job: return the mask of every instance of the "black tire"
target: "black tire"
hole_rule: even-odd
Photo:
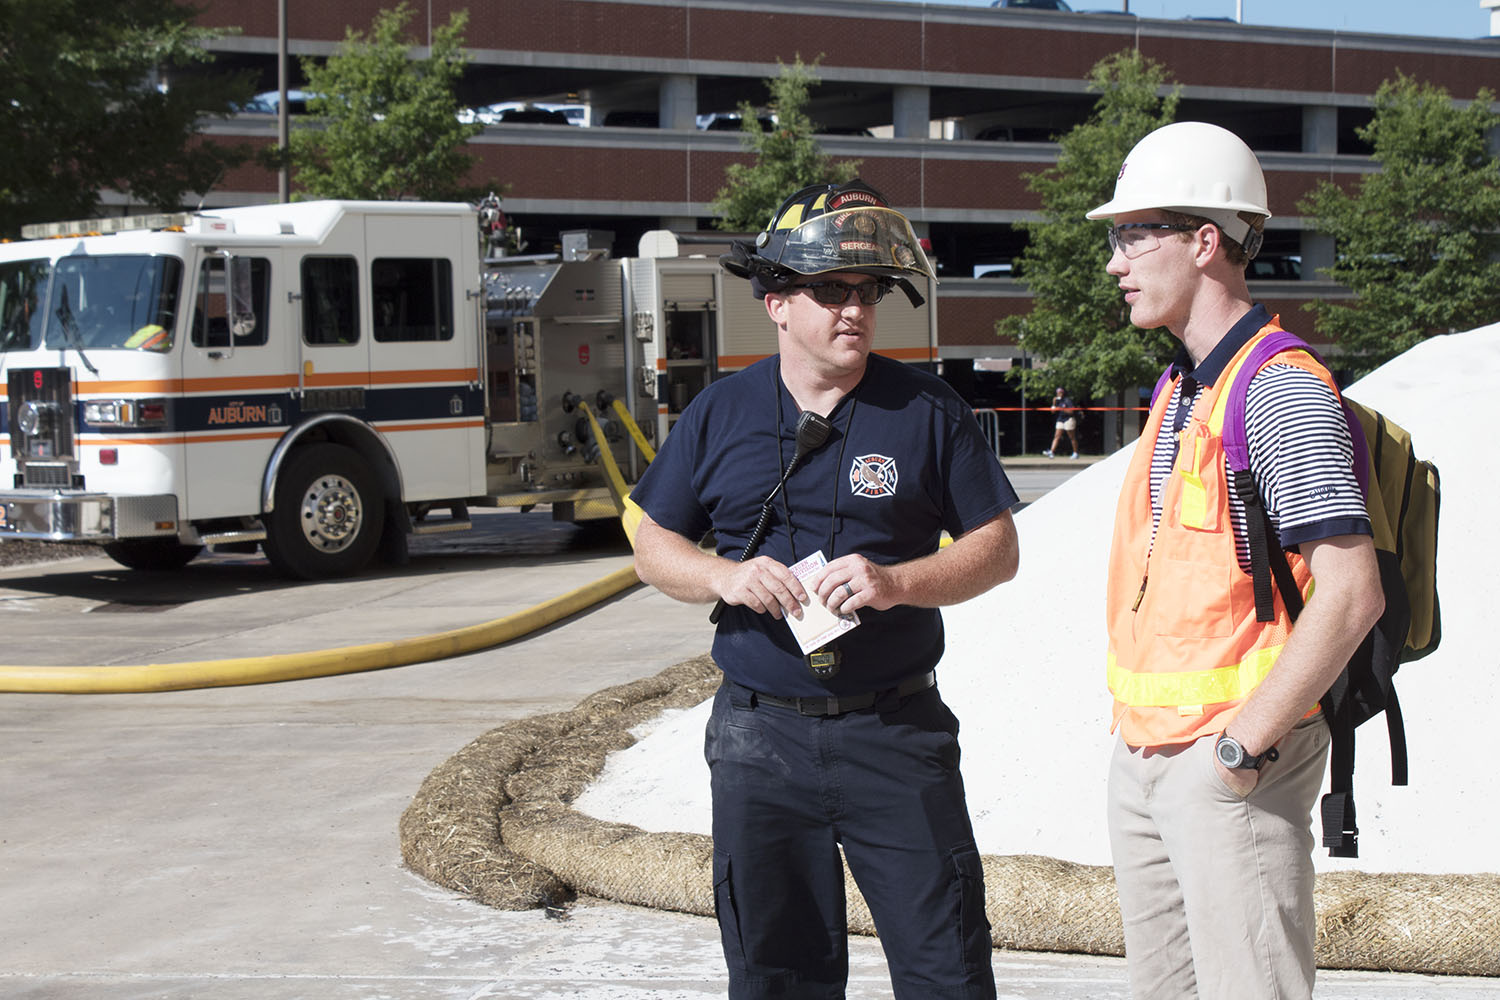
[[[147,538],[123,540],[104,544],[103,549],[106,555],[121,565],[134,570],[157,571],[174,571],[182,568],[203,551],[202,546],[179,543],[175,538]]]
[[[367,567],[380,540],[385,518],[383,497],[368,464],[351,448],[320,442],[295,451],[279,471],[275,493],[275,506],[267,521],[266,554],[276,571],[301,580],[353,575]]]

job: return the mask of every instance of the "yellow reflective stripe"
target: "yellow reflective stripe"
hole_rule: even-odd
[[[777,222],[775,229],[779,230],[792,229],[801,223],[805,206],[797,204],[789,208]]]
[[[1247,696],[1269,673],[1283,647],[1276,645],[1253,651],[1237,665],[1198,671],[1134,673],[1119,666],[1113,652],[1109,654],[1107,671],[1109,688],[1117,702],[1132,707],[1164,707],[1197,706],[1234,701]]]
[[[122,345],[127,348],[144,348],[161,349],[160,346],[165,339],[166,331],[161,325],[150,324],[140,328]]]

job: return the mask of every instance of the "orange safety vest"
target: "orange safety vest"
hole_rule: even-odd
[[[1291,622],[1278,590],[1275,594],[1275,616],[1272,622],[1257,622],[1252,576],[1241,568],[1237,557],[1222,436],[1226,393],[1256,342],[1280,327],[1275,319],[1247,342],[1212,386],[1205,387],[1178,437],[1178,457],[1162,488],[1160,521],[1153,541],[1149,474],[1153,452],[1177,380],[1156,399],[1128,467],[1117,510],[1109,568],[1106,612],[1109,632],[1108,685],[1114,699],[1113,724],[1132,747],[1183,744],[1224,730],[1245,699],[1271,670],[1291,631]],[[1300,351],[1278,355],[1276,361],[1310,370],[1338,393],[1332,375],[1308,354]],[[1287,553],[1299,589],[1310,596],[1310,573],[1299,553]]]

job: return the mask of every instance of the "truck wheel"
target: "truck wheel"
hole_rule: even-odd
[[[363,459],[350,448],[326,443],[307,446],[294,452],[278,475],[274,509],[270,515],[264,547],[269,561],[283,575],[304,579],[351,575],[366,568],[380,540],[384,519],[384,503],[374,476]]]
[[[148,538],[124,540],[103,544],[105,554],[121,565],[131,569],[150,571],[173,571],[183,568],[202,551],[202,545],[183,544],[172,538]]]

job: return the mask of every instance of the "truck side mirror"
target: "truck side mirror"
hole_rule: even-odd
[[[231,344],[254,333],[257,327],[258,319],[254,311],[252,288],[252,259],[230,255],[226,261],[228,280],[227,285],[229,328],[231,336]]]

